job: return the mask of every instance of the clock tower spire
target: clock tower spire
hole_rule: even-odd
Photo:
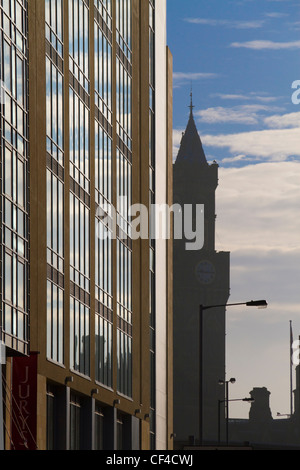
[[[193,102],[193,93],[192,88],[191,86],[190,101],[190,107],[189,105],[190,110],[190,114],[194,113],[193,112],[194,107]]]
[[[199,440],[199,337],[204,338],[203,349],[202,375],[203,379],[202,393],[203,425],[203,436],[206,441],[217,441],[218,433],[218,400],[224,400],[224,387],[218,386],[218,381],[225,378],[225,308],[212,309],[205,313],[202,332],[199,323],[199,305],[225,305],[229,297],[229,252],[216,252],[215,241],[216,207],[216,192],[218,185],[218,163],[208,164],[200,137],[197,130],[193,114],[194,104],[191,90],[188,123],[182,138],[178,154],[173,167],[173,194],[174,204],[179,204],[184,210],[184,205],[192,205],[195,214],[196,205],[204,205],[204,245],[199,251],[186,251],[186,239],[174,240],[174,430],[177,440],[188,444],[190,435]]]

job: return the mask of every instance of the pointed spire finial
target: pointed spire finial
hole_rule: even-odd
[[[193,109],[195,106],[193,104],[193,91],[192,86],[191,84],[191,88],[190,99],[191,97],[190,102],[190,107],[189,105],[190,110],[191,115],[193,111]]]
[[[188,106],[190,109],[190,114],[185,132],[182,135],[180,146],[177,157],[176,163],[186,162],[184,163],[196,163],[202,165],[208,165],[208,164],[202,144],[200,137],[198,133],[197,129],[193,115],[193,108],[195,107],[193,104],[193,91],[191,86],[190,99],[190,105]]]

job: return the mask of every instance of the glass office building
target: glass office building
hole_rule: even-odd
[[[2,0],[0,15],[0,35],[1,53],[0,76],[2,82],[1,119],[0,135],[1,139],[1,207],[0,225],[1,255],[1,338],[8,348],[24,354],[28,353],[29,297],[28,282],[29,232],[28,216],[29,212],[28,183],[29,161],[28,136],[28,65],[27,61],[28,49],[27,1],[9,1]]]
[[[172,325],[171,240],[133,240],[130,207],[139,202],[149,207],[154,203],[171,204],[172,133],[172,59],[166,44],[166,0],[0,0],[1,79],[5,93],[5,101],[1,105],[1,324],[1,338],[7,350],[6,378],[12,380],[15,354],[28,358],[36,352],[36,429],[34,441],[38,449],[167,449],[172,447]],[[6,446],[12,445],[7,431]]]

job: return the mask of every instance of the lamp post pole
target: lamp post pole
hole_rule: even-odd
[[[229,439],[229,400],[229,383],[235,383],[236,379],[232,378],[224,383],[226,383],[226,394],[225,398],[226,402],[226,444],[228,447]]]
[[[2,390],[3,386],[2,381],[2,364],[0,361],[0,451],[3,451],[4,449],[4,425],[3,406],[3,395]]]
[[[199,312],[199,443],[201,447],[203,444],[203,366],[203,312],[204,308],[203,305],[200,305]]]
[[[205,306],[200,303],[199,310],[199,445],[202,446],[203,444],[203,336],[203,319],[204,311],[209,309],[222,307],[239,306],[243,305],[248,306],[262,308],[266,308],[268,304],[265,300],[259,300],[257,301],[250,301],[246,302],[229,304],[213,305]]]
[[[220,445],[221,441],[221,404],[224,403],[224,400],[220,400],[219,398],[218,403],[218,445]]]
[[[228,446],[229,438],[229,381],[226,381],[226,390],[225,394],[226,406],[226,446]]]

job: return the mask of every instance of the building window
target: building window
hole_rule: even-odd
[[[96,20],[95,23],[95,37],[94,41],[95,71],[95,104],[106,119],[111,123],[112,101],[112,45],[101,29]]]
[[[26,312],[26,302],[24,286],[26,282],[26,271],[24,261],[15,254],[9,250],[5,249],[4,254],[3,272],[4,270],[3,284],[4,318],[3,327],[4,331],[8,334],[16,337],[21,341],[28,341],[27,330],[27,326],[28,316]]]
[[[117,257],[118,261],[117,274],[117,295],[118,307],[117,311],[118,315],[128,323],[132,325],[132,253],[130,249],[121,241],[117,239]]]
[[[18,49],[23,53],[25,53],[27,45],[27,0],[4,0],[0,3],[2,3],[1,9],[3,12],[4,16],[2,20],[3,28],[4,33],[10,38],[12,39]]]
[[[131,164],[119,149],[117,149],[117,195],[118,199],[117,208],[117,221],[119,236],[117,243],[117,312],[118,322],[117,345],[118,356],[117,357],[118,364],[117,371],[117,383],[118,391],[126,396],[131,397],[132,393],[132,297],[132,259],[131,236],[131,223],[129,215],[129,208],[131,204],[132,192],[132,169]]]
[[[109,29],[111,30],[112,26],[112,0],[94,0],[94,4],[96,8],[105,22]]]
[[[64,291],[50,281],[47,281],[47,358],[61,364],[65,363],[64,362]]]
[[[112,203],[112,173],[113,169],[112,160],[112,140],[96,120],[95,125],[95,173],[96,201],[97,205],[107,210],[108,209],[107,204]]]
[[[75,181],[79,185],[89,194],[90,190],[89,186],[90,174],[90,158],[89,151],[90,139],[89,141],[90,126],[89,109],[70,86],[69,95],[69,111],[70,115],[69,144],[70,166],[70,175]]]
[[[96,294],[96,298],[99,302],[110,310],[113,308],[113,291],[112,287],[113,275],[113,271],[112,267],[113,259],[112,253],[113,247],[113,242],[110,230],[96,217],[96,227],[95,260],[95,274]]]
[[[47,260],[48,264],[54,267],[58,271],[62,273],[64,272],[64,184],[47,168],[47,179],[46,177],[47,185]]]
[[[64,115],[63,98],[63,75],[48,57],[46,57],[46,118],[47,152],[62,166],[64,166],[63,145],[63,140],[64,136],[63,131],[63,119]]]
[[[117,67],[116,74],[117,79],[116,85],[117,89],[116,96],[116,109],[117,131],[118,135],[131,152],[132,146],[132,80],[130,75],[119,58],[117,56],[117,60],[116,67]]]
[[[89,93],[89,9],[85,0],[69,0],[69,44],[70,66],[70,70],[81,86]]]
[[[72,193],[70,193],[70,280],[88,293],[90,289],[90,210],[81,200]]]
[[[125,54],[125,55],[131,62],[132,48],[132,0],[116,0],[116,22],[117,42],[121,49]]]
[[[116,34],[117,42],[116,73],[116,110],[117,132],[118,135],[131,152],[132,146],[132,61],[132,0],[118,0],[116,3]]]
[[[112,388],[113,384],[112,382],[113,364],[113,327],[112,323],[108,321],[101,316],[96,314],[95,334],[96,358],[96,381],[108,387]]]
[[[64,163],[64,100],[63,96],[64,90],[63,65],[60,70],[57,64],[53,62],[58,55],[53,53],[54,49],[59,55],[62,64],[63,48],[63,0],[45,0],[45,33],[46,39],[50,45],[46,50],[46,145],[47,157],[46,186],[47,196],[46,200],[47,214],[47,263],[50,268],[47,272],[48,277],[47,284],[47,358],[60,364],[64,364],[64,293],[63,289],[64,259],[64,175],[63,171]],[[59,273],[61,279],[53,282],[55,272]],[[60,288],[56,283],[60,283]]]
[[[128,397],[132,397],[132,337],[123,331],[119,329],[117,331],[117,388],[119,392]]]
[[[47,387],[47,450],[54,450],[55,448],[55,395],[53,387],[48,384]]]
[[[96,403],[95,414],[95,451],[104,450],[104,416],[103,411],[100,405]]]
[[[123,440],[124,442],[124,424],[122,416],[119,414],[118,413],[117,422],[117,450],[119,450],[119,451],[124,449]]]
[[[86,376],[90,376],[90,311],[89,307],[71,296],[70,301],[70,366],[74,371]]]
[[[111,388],[112,381],[113,339],[112,341],[113,319],[112,311],[113,307],[113,240],[110,223],[106,219],[110,214],[110,206],[112,203],[112,143],[111,139],[96,120],[95,125],[95,197],[98,208],[96,215],[95,238],[95,283],[96,309],[96,380],[100,383]]]
[[[117,249],[117,316],[118,321],[117,332],[117,390],[128,397],[132,397],[132,255],[131,222],[129,215],[129,208],[132,202],[132,0],[117,0],[116,5],[116,39],[117,43],[116,66],[116,120],[118,141],[117,146],[117,172],[116,176],[117,188],[117,228],[118,232]]]
[[[70,403],[70,450],[80,450],[81,446],[81,401],[79,397],[73,394],[72,393]]]
[[[54,49],[58,52],[61,57],[63,56],[63,0],[45,0],[45,8],[46,30],[46,38],[50,43]]]
[[[5,85],[5,104],[1,108],[2,115],[0,141],[0,147],[1,157],[0,161],[1,201],[0,214],[1,212],[0,231],[2,279],[3,303],[0,307],[3,338],[7,346],[12,347],[23,353],[27,352],[28,332],[28,211],[29,206],[28,193],[29,168],[28,163],[28,95],[27,82],[28,76],[27,53],[27,1],[12,0],[1,2],[0,7],[0,55],[2,59],[0,63],[0,79]]]
[[[132,166],[128,159],[124,155],[117,147],[117,195],[118,199],[117,204],[117,223],[122,231],[126,236],[131,237],[131,222],[129,214],[129,209],[132,204]]]

